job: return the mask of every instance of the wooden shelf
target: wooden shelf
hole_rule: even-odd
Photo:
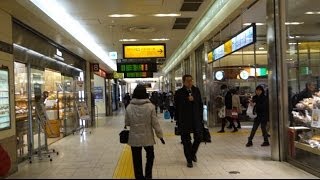
[[[310,145],[302,143],[295,141],[295,147],[299,149],[303,149],[302,150],[310,152],[317,155],[320,155],[320,150],[317,148],[312,148]]]

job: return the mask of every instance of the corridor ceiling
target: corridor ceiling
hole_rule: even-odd
[[[149,43],[166,43],[167,55],[167,59],[171,56],[175,50],[184,39],[192,28],[204,13],[208,7],[215,0],[55,0],[62,8],[85,28],[93,38],[96,43],[108,54],[108,52],[117,51],[119,60],[122,58],[122,44]],[[73,52],[82,57],[90,59],[99,59],[94,54],[63,29],[28,0],[2,0],[0,3],[0,8],[9,9],[8,11],[15,17],[48,37],[54,41],[69,49]],[[154,14],[167,14],[169,13],[182,14],[178,17],[155,17]],[[113,14],[132,14],[136,17],[108,17]],[[122,42],[121,39],[138,39],[138,41],[132,42]],[[165,41],[153,41],[150,39],[170,39]],[[62,9],[56,9],[57,13]],[[188,11],[180,11],[184,9]]]

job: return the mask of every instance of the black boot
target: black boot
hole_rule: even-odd
[[[262,145],[261,143],[261,146],[269,146],[270,145],[268,141],[264,141]]]
[[[254,145],[253,144],[252,141],[249,140],[246,145],[246,147],[250,147]]]

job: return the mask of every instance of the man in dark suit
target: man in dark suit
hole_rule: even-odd
[[[181,137],[184,148],[184,152],[187,162],[187,167],[192,168],[193,164],[192,161],[197,162],[197,158],[196,155],[197,151],[202,139],[202,133],[204,125],[203,124],[203,105],[201,96],[200,91],[197,87],[193,86],[193,80],[191,75],[183,75],[183,82],[184,86],[180,89],[176,91],[175,98],[176,109],[176,113],[175,113],[178,126],[181,133]],[[194,137],[194,141],[195,142],[191,143],[191,138],[190,133],[193,133]]]

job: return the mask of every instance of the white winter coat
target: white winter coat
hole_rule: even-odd
[[[126,110],[125,117],[125,125],[130,127],[128,144],[133,147],[152,146],[155,144],[154,134],[153,129],[154,129],[156,134],[158,138],[163,138],[163,133],[157,118],[155,108],[153,104],[151,103],[149,99],[132,99]]]

